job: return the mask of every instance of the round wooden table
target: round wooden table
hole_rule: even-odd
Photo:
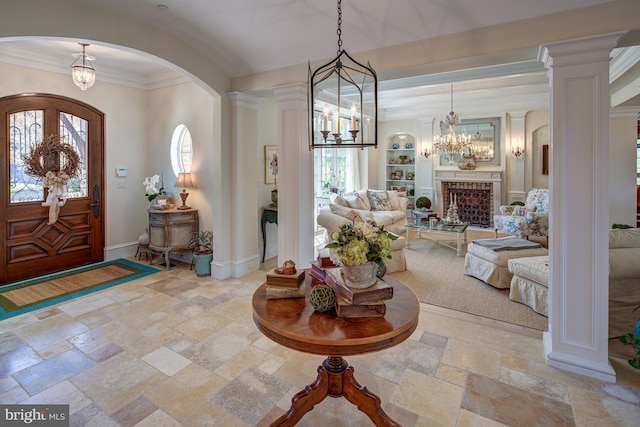
[[[254,294],[252,301],[254,322],[263,334],[283,346],[303,352],[328,356],[318,368],[318,376],[315,382],[293,396],[291,408],[270,426],[293,426],[309,411],[326,397],[344,397],[359,408],[378,426],[400,426],[382,410],[380,398],[355,381],[353,369],[342,356],[354,355],[383,350],[400,343],[409,337],[417,327],[419,311],[419,301],[411,289],[393,278],[385,277],[385,281],[394,287],[393,298],[385,301],[386,313],[384,317],[374,318],[338,318],[331,312],[319,313],[303,298],[266,300],[266,284],[261,285]],[[311,278],[307,272],[305,281],[309,289]]]

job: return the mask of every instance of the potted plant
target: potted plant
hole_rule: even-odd
[[[188,243],[188,248],[193,249],[193,256],[195,260],[195,268],[198,277],[211,276],[211,264],[213,257],[213,235],[212,231],[198,231],[191,239]]]
[[[622,343],[626,345],[631,345],[636,353],[633,359],[628,360],[629,365],[636,369],[640,369],[640,320],[638,320],[635,325],[633,333],[628,333],[621,336],[619,338]],[[633,312],[640,309],[640,305],[633,310]]]
[[[425,196],[420,196],[416,201],[416,205],[415,203],[416,208],[423,210],[427,210],[431,208],[431,202],[429,198]]]

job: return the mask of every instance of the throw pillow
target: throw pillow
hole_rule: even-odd
[[[368,190],[366,189],[362,189],[357,192],[358,195],[360,199],[364,204],[366,210],[372,210],[368,196]]]
[[[359,196],[358,193],[347,193],[343,194],[343,196],[348,206],[354,209],[368,210],[367,206],[364,202]]]
[[[378,211],[384,211],[393,210],[389,198],[387,191],[381,190],[368,190],[368,195],[371,206],[371,210]]]
[[[513,215],[515,206],[509,205],[510,206],[504,205],[503,205],[499,207],[499,211],[500,215]]]
[[[514,206],[513,213],[513,215],[521,216],[525,216],[528,213],[532,213],[536,211],[536,207],[535,206],[531,207],[521,206]]]
[[[338,205],[344,207],[349,207],[348,203],[346,201],[343,196],[332,193],[330,197],[330,202]]]
[[[395,190],[390,190],[392,191],[387,191],[392,210],[400,210],[400,203],[398,197],[397,191]]]

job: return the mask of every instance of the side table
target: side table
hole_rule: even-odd
[[[148,248],[149,254],[149,263],[153,265],[153,253],[162,253],[167,271],[170,269],[170,254],[173,252],[183,253],[192,251],[188,246],[189,241],[199,230],[199,226],[198,209],[183,210],[173,209],[164,210],[160,209],[149,209],[149,244]]]
[[[254,321],[259,330],[270,339],[288,348],[308,353],[328,356],[317,370],[317,380],[293,396],[291,408],[270,426],[293,426],[309,411],[328,396],[345,398],[368,416],[378,426],[401,426],[382,411],[380,398],[358,383],[354,376],[354,370],[342,356],[356,355],[383,350],[396,345],[407,339],[414,331],[418,325],[419,305],[417,297],[410,288],[393,278],[385,277],[385,281],[394,287],[394,297],[386,302],[386,315],[379,318],[339,318],[330,312],[318,313],[304,298],[277,299],[266,300],[266,284],[261,285],[254,294],[252,300]],[[306,286],[308,291],[311,281],[311,274],[306,274]]]
[[[278,221],[278,213],[277,206],[264,206],[261,219],[261,227],[263,242],[263,246],[262,263],[265,259],[266,248],[267,244],[266,239],[266,223],[273,223],[277,225]]]

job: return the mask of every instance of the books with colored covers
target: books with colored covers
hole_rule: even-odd
[[[310,274],[314,277],[321,281],[324,281],[326,274],[326,272],[319,261],[312,261],[310,262],[311,266]]]
[[[272,299],[291,298],[305,298],[305,286],[304,281],[298,288],[294,288],[279,286],[274,286],[267,284],[266,289],[266,299],[268,300]]]
[[[318,259],[319,266],[324,268],[329,267],[336,267],[336,266],[333,262],[329,256],[327,256],[319,255],[317,261]]]
[[[339,295],[337,295],[335,305],[336,314],[338,317],[347,318],[374,317],[383,317],[386,312],[386,304],[382,301],[375,301],[358,304],[354,304],[350,303]]]
[[[272,268],[266,275],[266,279],[267,285],[272,286],[278,286],[291,288],[295,289],[299,288],[300,284],[304,282],[305,272],[304,270],[298,270],[296,274],[290,275],[278,274]]]
[[[341,268],[330,268],[326,270],[325,283],[331,287],[335,293],[343,298],[348,302],[354,304],[359,304],[369,302],[387,300],[393,298],[393,287],[379,278],[374,285],[365,289],[353,289],[348,287],[345,282]]]

